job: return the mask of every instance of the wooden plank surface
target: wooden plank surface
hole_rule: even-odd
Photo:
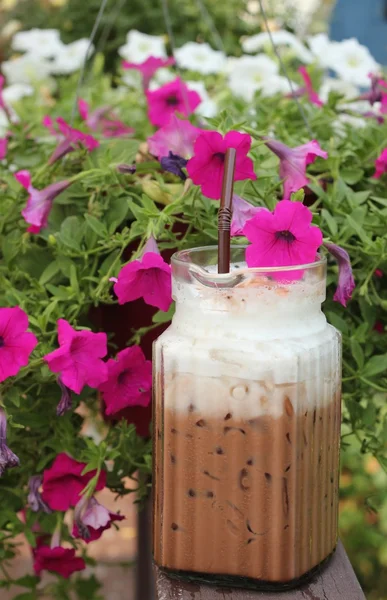
[[[155,567],[156,593],[157,600],[281,600],[366,600],[341,542],[340,541],[336,552],[329,562],[310,582],[295,590],[279,593],[272,593],[237,590],[233,590],[229,588],[215,587],[175,581],[169,578]]]

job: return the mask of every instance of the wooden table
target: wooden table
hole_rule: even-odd
[[[310,582],[295,590],[279,593],[256,592],[217,587],[179,582],[168,577],[155,568],[155,581],[156,591],[155,595],[157,600],[285,600],[366,600],[348,558],[340,541],[335,554],[329,562]]]

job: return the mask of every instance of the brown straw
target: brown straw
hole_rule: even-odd
[[[232,214],[232,201],[233,193],[236,152],[235,148],[230,148],[226,151],[221,200],[218,215],[218,273],[229,273],[230,269],[230,233]]]

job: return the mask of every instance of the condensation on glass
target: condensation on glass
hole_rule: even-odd
[[[216,274],[217,247],[181,251],[172,257],[173,287],[176,311],[171,325],[154,344],[154,558],[156,563],[169,572],[195,579],[260,588],[290,586],[308,576],[334,551],[337,542],[341,375],[341,342],[339,333],[327,321],[320,308],[325,296],[326,261],[319,256],[315,263],[289,269],[247,269],[244,263],[244,248],[233,248],[231,274]]]

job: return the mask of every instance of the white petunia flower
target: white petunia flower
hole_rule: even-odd
[[[166,58],[166,53],[164,39],[162,36],[153,36],[142,33],[136,30],[131,30],[127,35],[127,43],[118,49],[120,56],[126,60],[136,63],[141,63],[147,60],[151,56],[155,57]]]
[[[333,42],[329,38],[326,33],[320,33],[313,36],[308,37],[307,40],[311,51],[320,66],[327,67],[326,59],[327,55],[331,49]]]
[[[69,74],[81,69],[89,49],[89,39],[83,38],[72,43],[63,46],[62,50],[56,57],[52,64],[52,73],[57,75],[62,74]],[[89,58],[94,50],[94,46],[91,46],[88,56]]]
[[[17,84],[30,84],[43,81],[51,74],[51,63],[40,57],[28,53],[19,57],[2,63],[1,67],[2,71],[6,78],[8,85]]]
[[[313,62],[313,55],[295,35],[284,30],[270,32],[276,46],[286,46],[292,49],[298,58],[305,63],[309,63]],[[260,32],[262,33],[246,38],[242,42],[242,48],[244,51],[249,53],[256,52],[267,46],[271,47],[271,40],[268,32]]]
[[[11,105],[16,102],[17,102],[24,97],[33,95],[34,91],[33,87],[31,85],[20,83],[16,83],[9,86],[4,89],[2,94],[4,99],[5,103]]]
[[[159,86],[164,85],[176,79],[176,73],[167,68],[161,68],[156,71],[156,72],[153,79],[156,81]]]
[[[361,87],[369,87],[369,73],[379,71],[380,67],[370,53],[367,47],[360,44],[354,37],[340,42],[332,42],[326,53],[325,60],[326,66],[332,69],[345,81],[352,83]]]
[[[182,68],[188,69],[203,74],[218,73],[224,69],[226,62],[226,56],[223,52],[214,50],[209,44],[205,43],[200,44],[193,42],[188,42],[175,51],[175,58],[178,65]]]
[[[332,92],[339,94],[348,100],[352,100],[359,95],[359,89],[351,83],[344,81],[340,79],[330,78],[326,78],[323,82],[321,87],[319,91],[319,96],[324,103],[328,101],[329,93]]]
[[[247,101],[251,101],[256,91],[261,90],[268,89],[268,81],[274,76],[278,75],[278,67],[275,62],[265,55],[259,55],[255,56],[243,56],[234,62],[229,73],[229,87],[234,95],[242,98]]]
[[[211,118],[215,116],[218,112],[218,108],[216,102],[210,98],[203,82],[199,81],[187,81],[186,83],[190,90],[196,91],[201,97],[201,102],[195,111],[195,114],[198,114],[204,117]]]
[[[61,51],[63,47],[63,44],[60,39],[60,34],[58,30],[54,29],[42,29],[34,28],[27,31],[21,31],[14,34],[11,44],[11,48],[16,51],[23,52],[30,52],[37,56],[45,58],[49,58],[57,56]]]
[[[0,109],[0,137],[4,137],[6,134],[9,127],[9,122],[7,117],[3,110]]]

